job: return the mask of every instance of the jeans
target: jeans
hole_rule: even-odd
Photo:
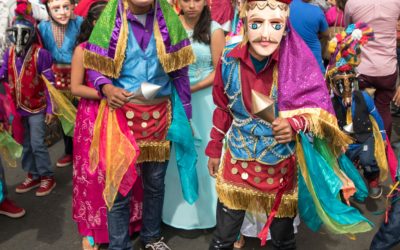
[[[148,162],[142,163],[142,170],[141,174],[142,178],[144,191],[143,206],[142,226],[140,234],[141,241],[145,244],[153,242],[157,240],[161,237],[161,232],[160,228],[164,197],[165,186],[164,181],[168,164],[168,161],[164,162]],[[129,204],[131,196],[131,192],[129,192],[127,196],[123,197],[120,193],[117,197],[111,210],[107,212],[108,218],[108,229],[110,242],[109,249],[112,250],[120,250],[131,249],[132,247],[129,236]]]
[[[245,211],[241,210],[235,210],[227,208],[218,200],[217,207],[217,225],[211,242],[208,250],[232,250],[234,242],[237,240],[245,215]],[[274,250],[292,250],[296,249],[296,245],[293,224],[294,218],[274,218],[274,219],[270,227],[271,238],[271,244]]]
[[[394,249],[395,246],[400,243],[400,239],[399,235],[400,229],[400,201],[396,201],[392,206],[388,218],[388,223],[383,222],[379,230],[374,237],[370,246],[370,250],[387,250]],[[393,200],[399,198],[400,196],[399,192],[397,192],[392,199]]]
[[[130,198],[132,191],[132,189],[125,197],[118,193],[111,211],[107,210],[108,229],[109,235],[109,250],[128,250],[132,249],[132,244],[130,240],[129,233],[130,208]]]
[[[363,144],[351,145],[349,149],[347,150],[346,154],[349,158],[349,159],[353,161],[358,158],[359,162],[363,169],[364,173],[364,177],[369,181],[375,180],[375,179],[379,177],[379,171],[380,171],[375,158],[374,154],[375,150],[374,149],[374,145],[375,141],[373,135],[371,135]]]
[[[22,121],[24,128],[24,136],[22,158],[22,166],[25,172],[32,174],[33,179],[37,179],[43,176],[53,176],[54,174],[51,163],[49,153],[47,147],[44,142],[45,134],[45,114],[41,113],[23,117]]]

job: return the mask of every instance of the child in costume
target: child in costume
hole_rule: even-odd
[[[42,2],[46,4],[49,15],[52,18],[48,21],[42,21],[39,25],[40,34],[43,40],[43,46],[50,52],[54,62],[53,69],[56,78],[55,87],[61,91],[72,101],[72,96],[70,92],[70,76],[71,69],[70,67],[73,51],[75,47],[76,39],[80,31],[80,27],[83,20],[82,17],[76,16],[73,13],[73,4],[72,0],[43,0]],[[68,135],[64,134],[65,155],[58,160],[56,164],[59,167],[63,167],[72,164],[72,134]]]
[[[54,82],[54,75],[51,69],[52,65],[52,61],[50,53],[39,45],[39,37],[36,28],[36,23],[31,14],[30,4],[27,2],[21,2],[16,9],[16,17],[13,22],[13,26],[8,30],[9,37],[13,44],[3,56],[3,62],[0,72],[0,79],[2,82],[7,81],[10,89],[14,104],[22,120],[24,130],[22,160],[22,167],[28,174],[24,182],[16,187],[16,193],[25,193],[39,186],[39,188],[36,192],[36,196],[44,196],[49,194],[53,190],[56,185],[49,154],[47,147],[44,143],[45,129],[45,123],[50,123],[54,117],[50,96],[45,81]]]
[[[105,98],[101,102],[94,128],[93,140],[90,151],[91,165],[95,168],[98,164],[106,170],[106,184],[104,195],[108,210],[108,228],[110,240],[109,249],[131,249],[131,244],[128,233],[129,217],[129,203],[135,181],[138,175],[135,169],[135,162],[139,164],[144,188],[143,209],[143,222],[140,236],[144,249],[170,249],[161,236],[160,228],[164,197],[164,180],[169,158],[171,141],[174,145],[184,199],[191,204],[197,200],[196,153],[191,129],[188,121],[191,117],[190,90],[187,66],[195,61],[187,34],[174,10],[166,0],[110,0],[95,26],[84,53],[84,66],[99,74],[93,79],[89,79]],[[107,181],[111,182],[107,188]]]
[[[358,90],[358,85],[356,68],[360,63],[361,46],[365,45],[373,36],[372,29],[364,23],[357,23],[348,26],[344,32],[337,34],[335,38],[330,41],[329,47],[333,53],[327,74],[329,83],[333,93],[332,101],[338,120],[340,128],[351,135],[355,142],[346,150],[346,155],[353,161],[357,161],[364,171],[364,176],[368,183],[369,189],[369,196],[374,199],[378,199],[382,194],[382,188],[379,183],[387,178],[388,166],[385,150],[385,143],[389,143],[389,138],[387,138],[382,119],[377,110],[373,100],[366,91],[362,91]]]
[[[339,191],[345,190],[347,199],[358,190],[360,178],[352,183],[350,177],[360,177],[354,167],[343,159],[342,150],[351,140],[338,128],[337,123],[324,79],[310,49],[293,29],[288,20],[290,0],[248,0],[243,3],[241,15],[244,19],[244,39],[241,43],[227,46],[216,69],[213,93],[214,102],[217,106],[214,112],[211,139],[205,153],[210,157],[208,167],[211,175],[216,177],[216,186],[219,199],[217,206],[217,224],[209,249],[231,249],[240,231],[246,210],[257,214],[264,213],[268,215],[267,222],[258,236],[264,246],[270,228],[271,230],[272,244],[275,249],[296,249],[293,221],[297,213],[310,228],[315,231],[323,225],[334,233],[359,233],[371,230],[371,223],[354,208],[343,203],[340,199]],[[223,145],[222,140],[227,137],[227,147],[221,159]]]
[[[365,45],[369,40],[373,39],[373,33],[371,28],[364,23],[356,23],[347,27],[344,32],[337,34],[335,38],[331,40],[329,46],[332,54],[333,53],[327,74],[330,87],[333,93],[332,101],[336,114],[340,128],[353,137],[354,143],[350,145],[345,154],[354,162],[357,162],[362,168],[369,187],[369,196],[374,199],[378,199],[382,194],[382,188],[379,183],[387,178],[388,166],[385,150],[385,143],[389,143],[383,124],[383,120],[379,114],[372,99],[367,92],[358,90],[358,83],[356,69],[360,62],[361,46]]]
[[[92,1],[87,11],[85,19],[81,27],[81,33],[77,39],[77,44],[79,44],[75,50],[72,60],[71,69],[72,74],[71,83],[71,91],[73,95],[81,97],[79,101],[76,119],[73,141],[73,157],[74,161],[73,166],[73,195],[72,199],[73,219],[77,224],[79,233],[83,237],[82,242],[82,248],[85,250],[95,250],[99,248],[99,244],[105,243],[109,243],[107,224],[107,207],[103,198],[103,191],[105,188],[105,171],[101,168],[97,168],[94,173],[90,173],[89,166],[89,150],[94,129],[94,125],[97,115],[100,102],[100,98],[92,82],[87,81],[89,73],[84,71],[83,60],[83,52],[95,23],[98,19],[107,2],[103,1]],[[131,206],[129,222],[129,230],[130,234],[140,231],[142,208],[142,191],[140,178],[134,185],[135,193],[130,202]],[[87,4],[87,1],[81,1],[80,4]]]

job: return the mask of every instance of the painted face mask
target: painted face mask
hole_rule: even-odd
[[[247,19],[246,30],[247,28],[247,37],[249,41],[251,50],[258,56],[262,58],[271,55],[278,47],[284,35],[289,12],[289,8],[287,4],[281,3],[274,0],[269,0],[267,1],[255,1],[248,3],[248,10],[246,15]]]
[[[356,75],[354,71],[350,71],[342,72],[339,71],[332,76],[330,77],[331,87],[336,95],[341,97],[343,103],[346,107],[350,107],[352,102],[352,93],[353,91],[358,89],[358,81]]]
[[[31,45],[35,35],[34,28],[32,25],[27,22],[17,22],[17,23],[12,26],[12,27],[7,29],[7,34],[8,38],[15,46],[15,52],[17,56],[22,56],[25,52]]]
[[[69,21],[71,17],[72,13],[72,5],[70,1],[71,0],[52,0],[47,3],[50,13],[50,14],[53,19],[53,20],[62,25],[66,25]]]

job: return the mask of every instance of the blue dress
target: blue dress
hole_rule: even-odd
[[[212,115],[215,108],[212,97],[212,88],[211,86],[194,93],[191,100],[193,116],[191,122],[194,133],[195,145],[198,156],[197,169],[199,188],[199,198],[193,205],[189,205],[183,198],[179,183],[179,176],[176,164],[174,148],[171,152],[171,156],[166,175],[165,182],[166,185],[163,212],[163,222],[176,228],[187,229],[197,229],[210,228],[216,226],[216,212],[217,196],[215,188],[215,181],[209,174],[207,166],[208,158],[205,154],[205,149],[209,141],[212,124]],[[191,39],[192,47],[196,57],[196,62],[189,67],[189,72],[190,84],[194,85],[206,77],[214,70],[213,66],[210,46],[203,43],[193,42],[192,38],[193,30],[187,30],[188,35]],[[219,24],[213,21],[211,27],[211,33],[220,28]]]

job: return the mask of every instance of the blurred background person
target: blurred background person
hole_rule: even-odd
[[[302,38],[306,43],[313,53],[319,65],[322,72],[325,73],[325,68],[323,63],[321,45],[319,38],[325,38],[329,36],[328,28],[328,24],[325,17],[324,12],[320,8],[310,4],[310,0],[294,0],[290,5],[290,21],[295,30]]]
[[[215,73],[214,69],[218,62],[225,44],[224,33],[220,25],[216,22],[211,20],[211,15],[209,7],[206,0],[179,0],[180,14],[180,19],[191,41],[193,50],[196,56],[196,63],[189,65],[189,75],[192,97],[192,116],[191,124],[194,134],[196,150],[198,155],[197,166],[197,171],[199,182],[199,198],[192,206],[185,202],[179,189],[179,175],[177,170],[175,157],[172,156],[167,170],[166,179],[165,201],[163,212],[163,221],[167,224],[177,228],[188,229],[201,229],[214,227],[216,223],[216,208],[217,200],[214,179],[209,176],[207,168],[207,158],[205,155],[205,148],[209,140],[209,136],[212,126],[212,113],[215,107],[212,98],[212,87]]]
[[[385,129],[390,139],[392,127],[392,119],[390,111],[390,103],[395,96],[396,90],[396,83],[398,75],[397,70],[396,42],[397,38],[396,29],[400,14],[400,1],[396,0],[382,0],[378,2],[373,0],[348,0],[345,6],[345,22],[348,24],[359,22],[366,22],[374,31],[375,39],[368,44],[361,52],[361,62],[357,69],[360,76],[360,89],[371,88],[375,88],[374,99],[375,104],[383,120]]]

